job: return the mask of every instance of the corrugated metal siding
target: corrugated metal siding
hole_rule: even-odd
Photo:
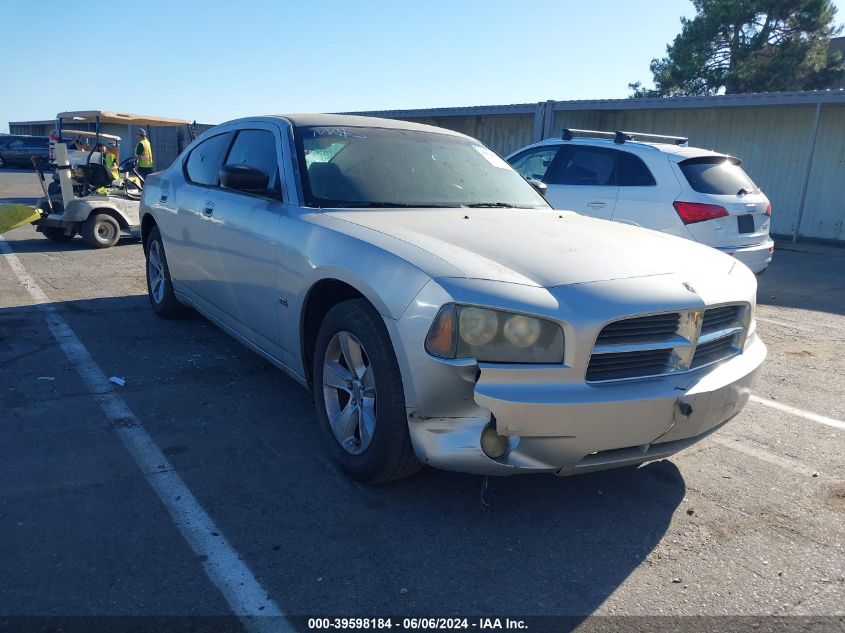
[[[841,240],[845,240],[845,170],[845,107],[822,107],[818,133],[802,219],[799,234],[804,237]]]
[[[699,109],[573,112],[555,112],[554,129],[556,134],[565,127],[607,130],[632,130],[690,137],[690,146],[701,147],[733,155],[741,159],[745,169],[771,200],[773,208],[772,233],[790,235],[798,209],[803,178],[805,173],[815,108],[809,106],[795,107]],[[842,126],[839,136],[845,131]]]
[[[405,120],[442,127],[474,137],[501,155],[506,155],[519,148],[532,142],[533,115],[496,115],[492,116],[472,116],[421,118],[409,118]]]

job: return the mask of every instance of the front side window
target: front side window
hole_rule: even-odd
[[[615,151],[607,149],[584,146],[573,146],[566,148],[567,153],[561,162],[554,179],[554,184],[589,186],[605,186],[616,185],[615,172]]]
[[[474,140],[449,134],[412,130],[363,127],[309,127],[296,127],[295,132],[298,156],[307,206],[316,207],[449,207],[472,206],[547,208],[548,204],[524,179],[496,154]]]
[[[216,185],[218,180],[218,168],[220,164],[222,154],[226,147],[230,135],[225,133],[210,138],[197,145],[190,153],[185,164],[186,174],[191,182],[202,185]]]
[[[226,165],[242,164],[258,168],[265,172],[268,176],[268,189],[275,191],[278,187],[278,163],[275,138],[271,132],[266,130],[243,130],[238,132],[225,161]]]
[[[522,153],[516,156],[510,160],[511,166],[526,179],[532,179],[544,181],[549,168],[558,152],[559,146],[548,146],[550,147],[535,148]]]

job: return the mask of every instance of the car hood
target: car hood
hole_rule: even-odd
[[[736,262],[732,258],[715,250],[690,241],[638,227],[582,216],[572,212],[540,209],[462,209],[338,210],[324,211],[325,215],[392,238],[389,249],[435,277],[451,274],[420,255],[421,250],[449,265],[445,268],[472,279],[483,279],[546,287],[684,272],[700,272],[728,273]]]

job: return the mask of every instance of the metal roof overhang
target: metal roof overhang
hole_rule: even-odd
[[[531,115],[544,106],[555,111],[627,110],[707,108],[730,107],[793,106],[811,106],[833,104],[845,105],[845,89],[829,90],[782,92],[683,97],[638,98],[553,101],[520,104],[397,110],[350,112],[343,114],[356,114],[365,116],[427,118],[458,116],[522,115]]]
[[[118,123],[134,125],[170,126],[177,125],[192,125],[191,121],[182,119],[162,117],[129,113],[124,113],[109,111],[70,111],[57,113],[57,119],[67,120],[77,122],[95,122],[98,116],[101,123]]]

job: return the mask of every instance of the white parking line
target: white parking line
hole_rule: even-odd
[[[819,473],[815,469],[799,461],[761,449],[747,443],[743,443],[739,440],[732,440],[715,435],[708,438],[713,442],[730,449],[753,457],[764,462],[775,465],[805,476]]]
[[[222,593],[235,615],[240,616],[246,629],[259,633],[285,631],[293,631],[282,612],[218,528],[124,401],[115,391],[105,374],[20,261],[6,241],[0,235],[0,252],[34,302],[45,314],[50,331],[106,415],[112,422],[119,437],[168,511],[177,528],[197,556],[202,557],[205,574]]]
[[[845,422],[832,418],[813,413],[772,400],[759,397],[751,394],[750,401],[759,404],[822,424],[835,428],[845,430]]]

